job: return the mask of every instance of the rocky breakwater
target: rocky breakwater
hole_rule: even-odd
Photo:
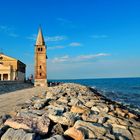
[[[5,115],[1,117],[0,122],[0,134],[1,140],[86,140],[84,139],[91,140],[136,140],[140,140],[140,116],[132,113],[121,105],[108,99],[101,95],[94,89],[76,84],[63,84],[61,85],[47,88],[45,92],[39,93],[24,103],[17,106],[12,116]]]

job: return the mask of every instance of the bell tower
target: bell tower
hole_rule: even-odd
[[[46,69],[47,67],[46,64],[47,66],[46,62],[47,64],[46,60],[47,56],[46,58],[46,48],[42,32],[41,28],[39,28],[39,30],[35,46],[35,66],[34,81],[34,86],[46,86],[47,84],[47,74]]]

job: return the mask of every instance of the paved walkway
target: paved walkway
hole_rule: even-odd
[[[27,100],[33,96],[33,95],[38,93],[41,92],[45,91],[46,88],[44,87],[34,87],[26,89],[25,89],[12,92],[8,93],[7,93],[0,95],[0,117],[3,114],[8,114],[15,108],[16,104],[24,103]]]

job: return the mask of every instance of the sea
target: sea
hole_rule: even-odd
[[[50,81],[57,82],[72,83],[76,83],[92,87],[92,88],[96,88],[100,93],[110,99],[118,102],[139,113],[140,115],[140,78],[104,78],[102,79],[83,79],[65,80],[52,80]]]

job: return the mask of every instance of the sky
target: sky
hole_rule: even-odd
[[[7,55],[20,60],[26,64],[26,75],[28,76],[34,73],[34,53],[36,37],[37,35],[39,26],[41,25],[47,48],[47,71],[48,79],[74,79],[97,78],[129,77],[140,77],[140,5],[140,0],[19,0],[0,0],[0,51]]]

